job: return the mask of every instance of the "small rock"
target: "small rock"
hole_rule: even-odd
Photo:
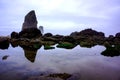
[[[8,55],[5,56],[4,57],[3,55],[2,60],[5,60],[10,56]]]

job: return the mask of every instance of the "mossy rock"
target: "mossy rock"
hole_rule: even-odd
[[[109,47],[111,46],[105,48],[107,49],[100,54],[102,55],[111,57],[118,56],[120,55],[120,47],[118,46],[111,47],[113,46]]]
[[[33,48],[38,49],[42,46],[39,44],[33,44]]]
[[[71,49],[75,47],[77,45],[67,42],[62,42],[58,44],[57,47],[60,48]]]
[[[88,42],[84,41],[86,42],[80,42],[80,46],[83,47],[91,48],[92,47],[96,45],[96,43],[92,42]]]
[[[42,41],[42,44],[45,45],[55,45],[56,43],[52,41]]]
[[[56,48],[49,45],[44,45],[44,49],[47,50],[51,49],[55,49]]]

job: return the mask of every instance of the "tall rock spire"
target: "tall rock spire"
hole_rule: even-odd
[[[25,17],[24,22],[22,26],[22,30],[23,31],[19,32],[19,37],[22,38],[29,38],[30,39],[42,36],[41,32],[37,27],[37,19],[35,13],[35,11],[33,10],[29,12]]]
[[[33,10],[29,12],[25,17],[24,22],[22,26],[22,30],[32,28],[37,28],[37,19],[35,13],[35,11]]]

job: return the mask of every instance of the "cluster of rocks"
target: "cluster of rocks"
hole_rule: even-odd
[[[106,47],[108,47],[113,45],[117,46],[115,45],[120,45],[120,32],[115,35],[116,36],[110,35],[109,37],[105,37],[105,34],[102,32],[98,32],[94,30],[90,29],[86,29],[79,32],[73,32],[69,35],[68,36],[58,35],[54,35],[51,33],[45,33],[43,36],[43,26],[40,26],[38,30],[37,25],[37,19],[35,13],[34,9],[33,11],[29,12],[25,17],[24,24],[23,22],[22,30],[19,32],[15,32],[15,31],[11,33],[11,37],[9,38],[4,38],[0,37],[0,47],[1,49],[8,48],[10,42],[13,47],[19,46],[25,49],[28,48],[37,50],[38,49],[42,46],[40,45],[44,45],[44,49],[53,49],[55,48],[50,46],[53,45],[58,44],[57,47],[62,48],[72,49],[73,48],[78,45],[80,45],[82,47],[92,47],[96,45],[102,45]]]

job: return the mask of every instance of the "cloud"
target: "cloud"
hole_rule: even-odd
[[[0,26],[10,26],[14,27],[17,26],[17,28],[21,28],[21,26],[23,22],[24,16],[31,10],[35,10],[39,23],[38,25],[46,25],[44,26],[48,29],[55,29],[57,28],[62,30],[64,29],[68,29],[73,28],[70,26],[76,26],[79,28],[81,28],[81,24],[88,25],[93,25],[89,27],[93,28],[100,29],[107,32],[108,28],[111,27],[111,29],[109,32],[113,29],[112,28],[114,29],[114,32],[119,30],[118,26],[120,26],[119,22],[120,18],[119,14],[120,12],[120,0],[12,0],[12,2],[9,0],[0,0],[0,11],[1,9],[0,15],[1,19],[0,20]],[[86,26],[83,27],[86,28]],[[114,26],[114,28],[112,27]],[[115,30],[116,29],[118,30]]]

